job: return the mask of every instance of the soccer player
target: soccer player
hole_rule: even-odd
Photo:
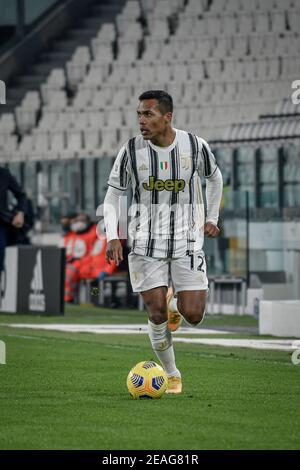
[[[133,240],[132,249],[128,257],[129,271],[133,291],[141,294],[148,313],[149,336],[153,349],[169,377],[167,393],[181,393],[182,389],[181,373],[176,366],[171,330],[176,329],[176,325],[168,325],[168,302],[176,317],[184,317],[188,324],[196,326],[202,321],[205,313],[206,296],[208,288],[205,257],[202,249],[204,236],[215,237],[220,232],[217,226],[222,190],[222,176],[207,142],[203,139],[185,131],[176,129],[172,125],[173,103],[172,97],[164,91],[154,90],[143,93],[139,98],[137,113],[140,130],[140,134],[126,142],[120,150],[110,173],[107,192],[104,203],[104,214],[108,244],[106,254],[108,261],[113,260],[118,264],[123,258],[121,245],[118,232],[118,222],[119,200],[124,190],[131,186],[136,210],[129,229]],[[201,175],[206,179],[206,218],[201,187]],[[167,291],[170,281],[177,299],[177,306],[171,296],[167,299]],[[175,324],[180,322],[175,317]]]

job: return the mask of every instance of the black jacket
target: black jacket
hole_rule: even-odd
[[[14,176],[10,173],[8,169],[0,167],[0,224],[11,224],[12,219],[14,215],[8,208],[8,199],[7,195],[8,191],[12,192],[17,201],[16,210],[26,213],[27,207],[27,200],[25,192],[21,188]]]

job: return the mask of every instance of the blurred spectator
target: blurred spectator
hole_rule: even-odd
[[[0,167],[0,275],[4,268],[4,262],[5,248],[8,242],[9,230],[12,228],[20,230],[24,225],[25,214],[27,209],[27,199],[25,193],[21,188],[18,182],[8,169]],[[12,192],[17,201],[17,204],[14,210],[9,210],[8,203],[8,191]]]
[[[35,219],[35,215],[32,201],[30,192],[26,193],[27,197],[27,207],[24,216],[24,225],[20,228],[16,228],[12,225],[8,228],[7,233],[7,246],[20,245],[31,245],[30,239],[27,233],[33,228]],[[12,207],[12,213],[17,213],[16,207]]]
[[[71,230],[70,226],[72,222],[77,216],[77,214],[75,213],[70,213],[72,214],[68,214],[61,217],[60,220],[61,229],[63,234],[66,235],[70,232],[71,232]]]
[[[106,244],[106,238],[104,234],[97,236],[96,225],[92,222],[87,214],[83,213],[79,213],[75,218],[70,221],[70,231],[64,237],[64,241],[66,249],[66,261],[65,302],[73,302],[75,294],[77,290],[79,281],[83,279],[97,279],[102,280],[106,275],[111,274],[117,269],[115,263],[108,264],[105,260]]]
[[[61,217],[60,222],[61,229],[63,237],[61,241],[60,246],[65,248],[65,251],[66,263],[72,261],[73,257],[72,241],[75,235],[75,233],[71,231],[71,225],[72,221],[76,219],[77,215],[76,213],[70,213],[72,214],[65,215]]]

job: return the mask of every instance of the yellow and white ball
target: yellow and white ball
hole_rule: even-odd
[[[130,371],[127,378],[127,387],[130,394],[134,399],[155,399],[160,398],[167,389],[168,381],[166,373],[162,367],[153,361],[144,361],[135,365]]]

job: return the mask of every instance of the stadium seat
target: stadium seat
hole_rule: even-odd
[[[79,152],[82,149],[83,145],[83,141],[82,132],[79,130],[73,129],[69,129],[66,133],[67,150],[75,152]]]
[[[227,58],[224,62],[224,68],[222,72],[222,77],[227,81],[233,80],[237,81],[242,80],[243,76],[244,66],[244,62],[240,60],[230,59],[231,58]]]
[[[217,14],[215,15],[222,13],[226,10],[226,0],[220,0],[218,1],[214,1],[210,4],[209,9],[209,13],[213,14]]]
[[[169,82],[167,85],[167,90],[168,92],[172,97],[176,107],[176,104],[180,104],[182,101],[183,94],[183,90],[182,81],[181,84],[178,80],[174,80],[174,82]]]
[[[220,76],[222,71],[222,64],[221,60],[207,59],[204,63],[204,65],[205,77],[214,80]]]
[[[148,24],[148,28],[151,38],[160,39],[166,40],[169,36],[169,28],[167,20],[160,17],[156,18],[152,17],[153,18],[149,17],[147,18]]]
[[[160,51],[159,58],[160,61],[172,62],[172,61],[177,59],[177,50],[174,43],[172,42],[173,43],[168,43],[163,45]]]
[[[145,38],[145,43],[144,45],[145,49],[142,57],[149,62],[154,62],[160,58],[160,54],[164,43],[163,40],[157,40],[154,38]]]
[[[110,156],[114,158],[119,148],[119,143],[117,137],[117,130],[114,128],[110,129],[110,128],[101,131],[101,144],[100,148],[99,153],[102,156]]]
[[[96,90],[93,94],[92,98],[91,107],[93,109],[104,109],[109,103],[110,105],[112,94],[112,88],[109,86],[105,87],[103,86],[100,90]]]
[[[218,36],[220,37],[216,38],[215,43],[212,49],[212,54],[214,59],[222,59],[230,54],[231,49],[230,44],[230,37],[224,37]]]
[[[157,62],[154,66],[155,68],[156,79],[162,83],[163,82],[169,82],[172,78],[172,70],[170,66],[166,64]]]
[[[13,113],[3,113],[0,118],[0,134],[1,136],[9,134],[11,134],[15,131],[16,127],[15,117]]]
[[[196,99],[198,99],[198,85],[194,82],[196,81],[190,81],[188,82],[183,84],[183,101],[187,107],[188,106],[194,104]]]
[[[113,109],[106,108],[105,115],[104,114],[105,122],[104,121],[105,127],[111,128],[109,129],[116,128],[114,129],[123,127],[124,122],[122,109],[117,109],[111,108]]]
[[[78,86],[78,85],[83,79],[86,74],[88,66],[91,60],[90,51],[88,47],[84,46],[81,46],[76,49],[70,61],[67,62],[66,67],[66,73],[68,85],[70,88],[74,88]]]
[[[17,137],[16,135],[12,135],[6,134],[8,135],[2,135],[1,138],[0,147],[1,159],[8,160],[10,160],[10,156],[14,154],[16,152],[17,148]]]
[[[142,27],[141,27],[140,23],[132,23],[132,19],[129,18],[119,17],[117,21],[117,27],[119,38],[125,39],[138,40],[142,39],[143,33]]]
[[[195,39],[195,41],[194,45],[195,45],[194,49],[192,53],[192,57],[194,61],[206,59],[213,56],[214,48],[214,42],[213,38],[209,38],[202,36],[200,37]]]
[[[80,84],[81,88],[87,87],[88,88],[92,88],[96,89],[100,87],[102,83],[107,81],[110,70],[110,63],[101,64],[93,62],[92,61],[91,66],[82,83]]]
[[[23,134],[30,131],[31,129],[35,127],[36,123],[36,115],[37,115],[36,111],[28,110],[21,106],[17,107],[16,107],[15,111],[17,126],[18,130],[20,134]]]
[[[50,109],[52,109],[63,110],[67,105],[67,96],[65,91],[63,90],[58,91],[56,90],[49,90],[48,93],[48,99],[46,104],[47,104]]]
[[[184,82],[187,80],[188,80],[189,72],[187,65],[183,63],[177,63],[175,61],[171,67],[171,72],[173,81],[178,84],[179,81]]]
[[[19,107],[17,107],[15,111],[18,130],[21,134],[29,131],[35,127],[38,113],[41,105],[41,102],[39,93],[35,91],[28,91],[25,95]]]
[[[147,15],[148,12],[152,11],[152,9],[156,6],[157,0],[140,0],[142,13]]]
[[[189,1],[184,11],[183,15],[185,16],[189,16],[193,17],[195,16],[202,15],[205,11],[207,6],[207,2],[202,0],[189,0]]]
[[[133,128],[138,127],[137,109],[135,108],[126,107],[126,108],[124,111],[124,125],[128,128]],[[138,98],[137,100],[138,94],[137,92],[135,99],[136,101],[135,105],[136,104],[137,106]]]
[[[293,79],[297,79],[299,75],[299,57],[283,57],[281,63],[281,77],[285,77]]]
[[[284,11],[274,11],[270,13],[271,25],[271,30],[272,32],[283,33],[286,31],[287,27],[286,20],[286,16]]]
[[[204,31],[206,35],[213,36],[215,35],[216,31],[222,31],[222,21],[220,16],[208,15],[205,18],[204,22],[204,26],[205,30]]]
[[[187,125],[188,121],[188,108],[184,107],[176,107],[174,113],[174,124],[177,128],[181,129],[185,129]]]
[[[257,11],[254,15],[253,21],[254,25],[254,31],[257,33],[261,33],[265,34],[269,32],[270,30],[270,19],[269,14],[268,12],[264,13]]]
[[[66,142],[65,131],[59,130],[52,130],[50,134],[50,149],[54,152],[58,153],[63,151],[66,147]]]
[[[44,154],[50,150],[50,141],[49,132],[47,131],[39,130],[35,130],[32,135],[33,137],[33,143],[32,145],[36,152],[42,154],[40,155]]]
[[[20,159],[24,161],[25,160],[31,155],[32,151],[34,148],[33,140],[33,136],[30,134],[28,135],[24,135],[21,141],[20,142],[18,150],[19,152]]]
[[[152,65],[139,64],[137,61],[137,66],[138,80],[139,80],[144,83],[148,83],[146,82],[151,81],[155,82],[156,78],[156,74],[157,72],[156,68]]]
[[[256,57],[263,55],[265,53],[264,44],[264,38],[263,34],[254,34],[250,36],[249,37],[249,52],[251,56]]]
[[[74,108],[74,110],[76,113],[76,119],[74,123],[72,123],[72,127],[75,129],[80,130],[85,130],[89,125],[89,114],[87,111],[87,107],[86,109],[85,107],[83,111],[80,111]]]
[[[97,110],[92,108],[87,112],[88,118],[88,126],[92,129],[101,129],[105,124],[105,114],[103,110]]]
[[[119,108],[127,105],[128,104],[131,93],[130,87],[126,86],[123,86],[116,89],[115,93],[112,94],[112,99],[110,103],[111,107]]]
[[[139,19],[141,15],[141,6],[139,1],[137,0],[130,0],[125,3],[125,4],[121,14],[123,16],[122,17],[130,19],[133,21],[135,21]],[[117,15],[117,19],[118,21],[118,17],[121,15]]]
[[[43,101],[45,104],[49,104],[52,99],[53,95],[53,92],[59,91],[64,89],[66,84],[66,80],[65,73],[64,69],[52,69],[46,81],[46,82],[41,85],[41,93]]]
[[[260,11],[264,12],[268,12],[273,11],[273,10],[276,6],[276,0],[265,0],[263,1],[258,1],[257,3],[257,7]]]
[[[254,30],[254,22],[253,15],[251,14],[239,14],[237,18],[237,24],[238,28],[237,32],[241,34],[251,34]]]
[[[82,88],[84,89],[80,89],[74,99],[73,103],[74,109],[75,107],[78,111],[83,110],[91,104],[92,100],[92,89],[86,88]]]
[[[98,32],[96,37],[100,39],[102,43],[109,42],[107,43],[112,43],[116,38],[116,33],[115,24],[113,23],[104,23],[100,28]]]
[[[137,134],[137,130],[133,127],[125,127],[123,126],[119,131],[119,146],[123,145],[126,142]]]
[[[112,62],[114,58],[113,51],[113,47],[112,43],[102,43],[102,40],[101,40],[97,38],[92,40],[92,48],[94,60],[98,62],[98,63],[105,62],[103,63]]]
[[[227,54],[225,55],[230,55],[231,57],[242,58],[248,54],[248,49],[249,47],[248,42],[249,40],[247,36],[241,35],[235,35],[228,38],[227,39]]]
[[[288,15],[287,22],[288,20],[289,29],[294,32],[297,33],[299,32],[300,16],[300,9],[296,10],[290,10],[288,11]],[[299,9],[299,4],[298,7]]]
[[[202,36],[205,34],[204,27],[204,21],[200,21],[196,18],[193,16],[191,17],[181,17],[179,21],[179,24],[177,28],[175,38],[178,39],[185,39],[197,36]]]
[[[226,3],[226,11],[231,13],[235,13],[241,10],[241,7],[240,0],[227,0]]]
[[[138,44],[136,41],[132,41],[123,43],[119,40],[118,47],[118,52],[117,59],[119,64],[123,64],[134,63],[136,60],[138,56]]]
[[[83,146],[84,150],[90,153],[95,153],[97,156],[100,146],[100,130],[96,129],[85,128],[83,132]]]

